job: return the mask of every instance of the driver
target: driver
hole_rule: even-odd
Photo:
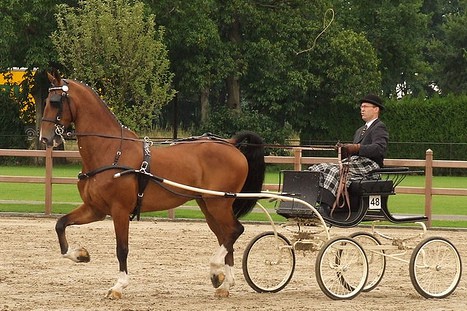
[[[355,179],[360,179],[364,176],[367,178],[378,178],[378,175],[374,176],[369,175],[370,172],[383,166],[383,161],[386,154],[389,135],[385,124],[379,119],[381,111],[385,109],[381,98],[373,94],[369,94],[360,100],[360,111],[361,117],[365,124],[356,130],[352,144],[336,145],[337,147],[341,147],[341,153],[343,162],[348,164],[348,180]],[[319,182],[320,190],[320,194],[318,211],[324,215],[329,215],[332,207],[336,201],[336,197],[338,190],[340,176],[339,169],[339,165],[334,163],[320,163],[309,167],[309,171],[316,171],[321,173]]]

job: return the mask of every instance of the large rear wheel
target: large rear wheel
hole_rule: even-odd
[[[292,277],[295,267],[295,254],[290,242],[286,237],[279,233],[275,234],[273,231],[262,233],[251,240],[244,252],[242,260],[242,267],[244,276],[248,284],[256,291],[261,293],[266,292],[277,292],[281,290],[288,284]]]

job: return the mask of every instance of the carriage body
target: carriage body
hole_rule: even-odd
[[[411,171],[406,167],[395,167],[393,168],[385,168],[372,172],[371,176],[379,176],[378,179],[371,179],[363,178],[351,180],[348,189],[348,201],[342,200],[339,207],[335,208],[330,215],[323,215],[324,220],[331,226],[344,227],[354,227],[364,221],[389,221],[393,223],[414,222],[423,222],[429,219],[424,215],[403,216],[401,215],[393,215],[389,209],[388,205],[389,197],[396,194],[395,189],[406,176],[415,171]],[[320,173],[311,171],[298,171],[286,170],[281,172],[281,179],[283,182],[281,186],[283,195],[301,199],[315,207],[319,206],[321,191],[319,185]],[[288,218],[309,218],[314,216],[314,213],[306,206],[298,202],[292,201],[281,201],[277,211],[278,214]]]

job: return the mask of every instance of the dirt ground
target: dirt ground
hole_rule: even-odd
[[[235,266],[236,285],[231,290],[231,297],[223,299],[215,298],[213,289],[209,279],[209,259],[217,248],[216,239],[204,222],[190,222],[154,220],[135,222],[131,223],[129,264],[130,274],[130,284],[126,289],[121,300],[109,300],[104,297],[108,288],[114,285],[118,272],[118,264],[115,254],[115,242],[112,221],[108,220],[87,225],[68,228],[68,239],[72,247],[85,246],[91,254],[91,263],[80,264],[61,258],[54,227],[56,219],[39,217],[0,217],[1,246],[0,251],[0,310],[87,310],[254,310],[382,310],[465,310],[467,297],[466,282],[462,279],[456,291],[448,298],[436,300],[423,298],[417,294],[410,281],[407,263],[389,259],[384,278],[377,288],[370,292],[364,293],[349,301],[335,301],[328,298],[319,289],[314,272],[315,253],[297,253],[297,265],[293,278],[284,290],[274,294],[258,294],[249,287],[242,274],[241,265],[242,254],[248,242],[259,233],[270,230],[270,225],[245,224],[246,231],[236,243]],[[463,257],[467,250],[466,231],[428,231],[427,236],[441,236],[447,238],[455,244]],[[381,229],[387,234],[413,234],[413,230]],[[350,230],[332,229],[332,235],[348,235],[350,231],[363,229],[355,228]]]

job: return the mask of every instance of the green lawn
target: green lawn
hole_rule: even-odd
[[[27,212],[44,213],[44,184],[0,183],[0,212]],[[53,213],[66,213],[78,205],[81,200],[76,185],[70,185],[54,184],[53,189]],[[433,215],[467,215],[467,196],[439,196],[433,196]],[[398,194],[389,198],[389,207],[394,213],[424,214],[424,195],[416,195]],[[45,172],[44,167],[30,166],[0,166],[0,175],[31,176],[44,176]],[[440,188],[467,188],[467,177],[454,177],[436,176],[433,180],[433,187]],[[53,177],[76,177],[82,167],[78,165],[56,165],[53,171]],[[409,186],[424,187],[424,176],[408,176],[400,185]],[[176,209],[176,217],[204,218],[198,210]],[[265,183],[272,184],[278,183],[279,179],[277,172],[268,172],[265,179]],[[261,213],[251,213],[246,219],[253,220],[266,220],[265,214]],[[168,212],[157,212],[144,215],[159,217],[166,217]],[[262,204],[273,211],[275,204],[262,199]],[[272,212],[274,219],[279,220],[284,219]],[[460,225],[454,221],[450,221],[447,225]],[[195,202],[188,202],[187,205],[195,206]],[[467,228],[467,222],[462,226]],[[13,203],[20,200],[20,204]]]

